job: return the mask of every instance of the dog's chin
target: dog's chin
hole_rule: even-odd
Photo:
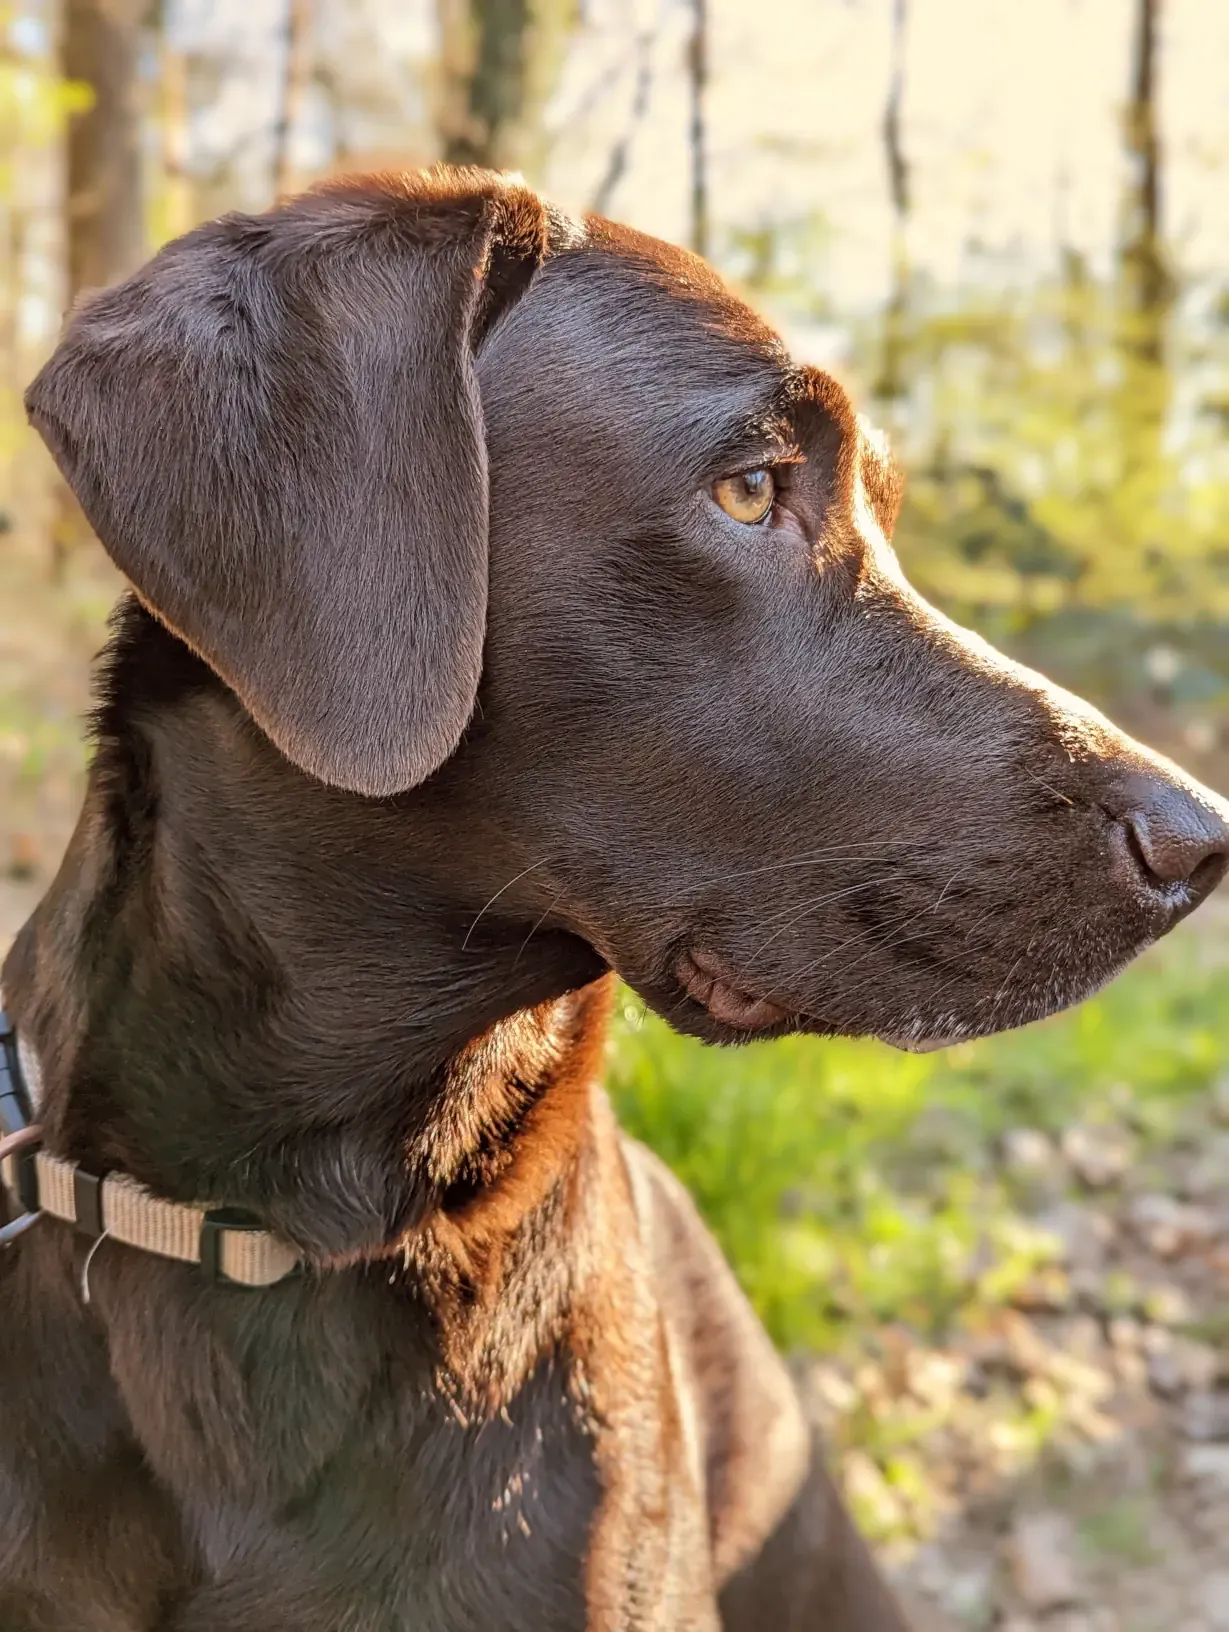
[[[1014,980],[997,980],[991,985],[973,977],[954,1004],[935,1010],[916,991],[895,1006],[890,995],[893,982],[885,978],[874,1006],[845,1007],[839,985],[827,995],[826,1016],[817,1005],[785,995],[784,986],[753,987],[734,961],[692,942],[676,950],[647,980],[621,970],[623,977],[672,1028],[710,1043],[731,1044],[795,1034],[872,1038],[898,1050],[918,1054],[934,1052],[1032,1024],[1084,1001],[1117,975],[1142,949],[1139,945],[1112,948],[1101,942],[1064,970],[1049,962]]]
[[[1068,972],[1065,976],[1052,975],[1045,985],[1024,989],[1007,998],[1002,987],[974,1001],[967,1016],[949,1013],[941,1016],[911,1015],[874,1032],[878,1040],[896,1049],[917,1054],[928,1053],[1012,1031],[1046,1020],[1087,1000],[1116,977],[1144,949],[1135,946],[1097,967]]]

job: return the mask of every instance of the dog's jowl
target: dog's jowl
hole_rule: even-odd
[[[1084,706],[951,624],[909,589],[890,547],[899,484],[890,460],[830,377],[792,361],[778,338],[694,257],[598,219],[571,221],[521,185],[476,171],[337,183],[266,214],[205,225],[78,309],[28,396],[28,412],[130,585],[100,674],[86,803],[60,873],[7,959],[0,1332],[0,1627],[6,1632],[886,1631],[904,1624],[828,1478],[786,1374],[677,1183],[616,1128],[598,1080],[612,969],[675,1026],[717,1042],[803,1030],[928,1047],[1031,1021],[1089,993],[1207,896],[1227,867],[1226,806]]]

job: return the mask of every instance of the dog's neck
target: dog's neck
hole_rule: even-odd
[[[130,612],[115,643],[99,718],[100,741],[81,818],[58,878],[9,955],[4,988],[19,1025],[40,1056],[46,1088],[44,1135],[54,1152],[95,1168],[120,1168],[166,1197],[243,1206],[315,1261],[337,1263],[388,1250],[436,1214],[473,1216],[480,1200],[496,1196],[507,1218],[540,1202],[584,1143],[589,1087],[598,1067],[607,998],[596,955],[570,935],[526,931],[457,903],[438,815],[359,801],[304,782],[257,733],[222,686],[172,637]]]

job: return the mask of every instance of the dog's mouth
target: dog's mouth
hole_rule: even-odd
[[[678,954],[673,966],[674,976],[686,994],[723,1025],[742,1031],[759,1031],[775,1026],[792,1017],[792,1011],[773,999],[754,993],[732,975],[729,969],[714,955],[704,950],[688,949]]]

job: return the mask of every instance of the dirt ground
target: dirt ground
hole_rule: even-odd
[[[1053,1147],[1020,1129],[1000,1155],[1003,1162],[1030,1169],[1036,1182],[1030,1214],[1063,1243],[1055,1269],[1022,1304],[945,1352],[905,1349],[882,1374],[848,1380],[915,1398],[926,1407],[925,1461],[951,1507],[933,1542],[895,1561],[920,1631],[999,1627],[1017,1632],[1225,1632],[1229,1629],[1229,1078],[1186,1110],[1172,1136],[1160,1143],[1142,1136],[1129,1115]],[[1034,1424],[1048,1412],[1053,1429],[1037,1456],[1026,1457],[1002,1430]],[[812,1395],[821,1421],[833,1391],[821,1365],[812,1368]],[[994,1395],[1016,1397],[1021,1415],[1000,1412],[987,1426],[983,1402]],[[1229,954],[1229,914],[1212,915],[1205,930]]]
[[[906,1337],[884,1363],[847,1376],[824,1360],[799,1365],[816,1416],[838,1438],[851,1409],[882,1409],[900,1422],[902,1401],[911,1408],[942,1511],[933,1542],[886,1550],[921,1632],[994,1627],[1019,1632],[1229,1632],[1229,1083],[1218,1085],[1164,1145],[1142,1151],[1129,1117],[1051,1149],[1043,1135],[1020,1129],[998,1156],[1026,1177],[1033,1172],[1033,1215],[1062,1242],[1060,1261],[1029,1306],[1008,1310],[997,1324],[942,1351],[912,1346]],[[100,558],[77,559],[66,582],[52,583],[41,565],[10,545],[0,565],[0,953],[35,903],[54,870],[75,818],[84,758],[80,730],[90,668],[118,582]],[[869,1458],[845,1455],[843,1473],[857,1503],[891,1533],[893,1493]],[[1229,955],[1228,899],[1204,919],[1209,945]],[[1044,1448],[1033,1456],[1021,1441],[1031,1433]],[[1007,1395],[1015,1414],[989,1408]]]

